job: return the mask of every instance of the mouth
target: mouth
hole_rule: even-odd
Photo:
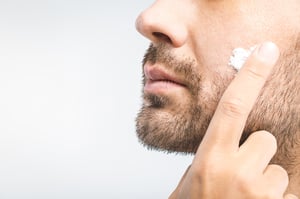
[[[145,81],[144,92],[149,93],[158,93],[156,94],[162,93],[174,91],[174,90],[179,89],[185,88],[188,87],[184,84],[183,80],[178,77],[170,72],[166,71],[165,69],[158,65],[157,64],[153,65],[146,63],[144,67]]]

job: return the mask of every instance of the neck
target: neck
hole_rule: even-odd
[[[292,143],[287,140],[283,140],[279,139],[279,147],[277,152],[270,163],[271,164],[277,164],[281,166],[288,172],[289,176],[289,185],[286,193],[290,193],[295,195],[299,197],[300,199],[300,143],[300,138],[299,136],[295,136]],[[300,135],[300,131],[294,133],[294,135]]]
[[[297,196],[298,197],[300,197],[300,170],[299,166],[298,168],[298,172],[293,175],[290,176],[289,187],[288,185],[287,193],[291,193]]]
[[[300,146],[298,145],[299,146],[295,146],[293,151],[294,152],[292,156],[290,156],[296,158],[292,161],[288,160],[288,158],[287,157],[286,162],[292,162],[292,164],[288,165],[287,170],[289,174],[289,185],[287,191],[287,193],[291,193],[296,195],[296,196],[300,197]],[[298,130],[297,135],[300,135],[300,133]],[[297,143],[299,143],[298,141]]]

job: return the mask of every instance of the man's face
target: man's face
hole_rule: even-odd
[[[248,136],[250,132],[260,129],[269,130],[278,136],[283,131],[280,127],[287,125],[285,114],[299,114],[290,110],[299,106],[292,107],[299,99],[299,93],[291,94],[293,89],[299,88],[295,73],[299,75],[299,57],[295,51],[299,49],[300,11],[300,0],[243,0],[214,0],[210,1],[202,0],[158,0],[148,9],[141,13],[136,22],[138,31],[151,40],[151,44],[145,56],[143,65],[144,75],[144,103],[137,119],[137,131],[139,139],[150,148],[181,152],[195,152],[205,133],[218,102],[224,91],[237,72],[228,63],[233,49],[238,47],[249,48],[264,41],[273,41],[279,46],[282,55],[272,76],[263,90],[249,118],[245,129],[244,136]]]

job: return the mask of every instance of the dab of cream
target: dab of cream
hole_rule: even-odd
[[[247,59],[256,47],[257,46],[254,46],[249,49],[240,48],[236,48],[232,51],[232,55],[230,56],[229,65],[233,67],[234,68],[239,71],[240,70]]]

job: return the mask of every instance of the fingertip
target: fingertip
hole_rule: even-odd
[[[275,64],[280,54],[279,49],[275,43],[271,42],[267,41],[269,42],[265,42],[258,46],[255,51],[260,59],[265,62],[272,64],[272,65]]]

